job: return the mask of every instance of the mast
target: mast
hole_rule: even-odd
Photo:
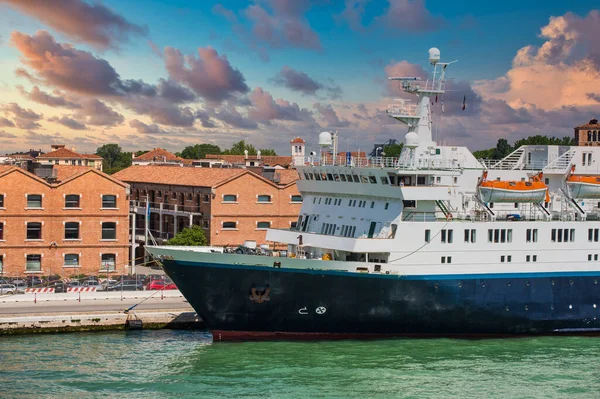
[[[436,48],[429,49],[429,61],[432,66],[432,77],[424,82],[420,77],[389,77],[388,80],[401,82],[401,89],[406,92],[417,96],[418,100],[417,104],[407,104],[405,99],[398,100],[401,104],[390,106],[387,111],[390,116],[408,125],[408,133],[415,132],[419,138],[419,146],[425,147],[435,145],[432,135],[431,98],[445,93],[445,74],[447,66],[455,62],[444,63],[440,62],[440,51]]]

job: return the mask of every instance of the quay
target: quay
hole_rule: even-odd
[[[31,294],[0,296],[0,335],[93,331],[121,330],[128,329],[203,329],[203,324],[195,312],[178,291],[139,291],[135,292],[106,292]],[[136,306],[127,312],[132,306]]]

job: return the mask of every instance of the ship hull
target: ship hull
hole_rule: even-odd
[[[597,307],[600,303],[600,277],[589,272],[517,275],[470,275],[405,276],[324,271],[207,263],[164,259],[164,268],[213,334],[215,340],[278,339],[377,338],[396,336],[450,336],[471,337],[555,334],[595,334],[600,332]]]

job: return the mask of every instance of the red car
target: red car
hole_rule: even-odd
[[[166,282],[162,280],[153,280],[146,286],[146,290],[176,290],[177,288],[175,284],[171,282]]]

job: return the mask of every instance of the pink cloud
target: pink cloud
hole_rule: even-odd
[[[41,90],[40,90],[38,86],[33,86],[31,92],[27,92],[22,85],[17,85],[17,90],[26,98],[37,103],[54,107],[61,107],[68,108],[72,109],[81,108],[81,105],[74,102],[70,101],[66,98],[64,94],[56,90],[53,95],[47,93]]]
[[[375,24],[382,24],[390,30],[396,30],[417,32],[438,30],[444,23],[443,18],[434,16],[426,9],[424,0],[388,0],[389,7],[383,15],[375,19]]]
[[[87,126],[67,116],[63,116],[59,118],[59,117],[55,116],[48,119],[48,121],[57,123],[74,130],[86,130]]]
[[[298,104],[289,102],[282,99],[274,100],[271,94],[260,87],[256,87],[251,93],[250,98],[252,105],[248,112],[251,119],[258,122],[267,123],[274,120],[299,121],[315,123],[310,111],[304,108],[301,109]]]
[[[220,55],[212,47],[198,48],[198,58],[191,55],[185,56],[177,49],[170,47],[165,47],[165,66],[172,79],[189,87],[199,96],[212,103],[219,103],[235,95],[248,93],[249,89],[245,82],[245,78],[239,70],[232,67],[226,56]]]
[[[56,30],[65,34],[78,41],[85,42],[100,48],[117,47],[122,42],[127,41],[129,35],[143,35],[147,34],[147,28],[132,23],[105,6],[99,3],[90,4],[81,0],[25,0],[2,0],[12,7],[41,21]]]

